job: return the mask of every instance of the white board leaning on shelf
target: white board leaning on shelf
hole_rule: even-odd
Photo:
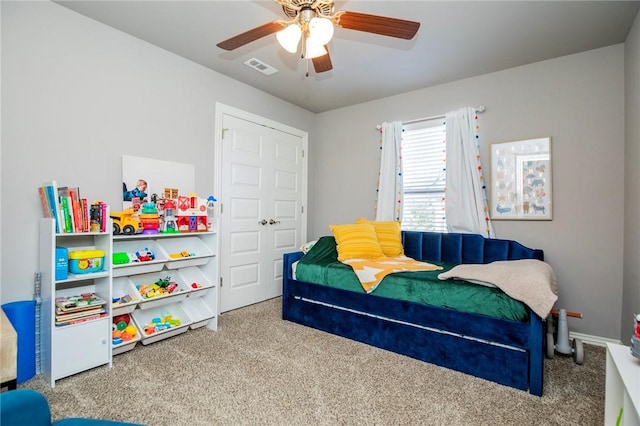
[[[150,196],[155,193],[161,198],[165,188],[177,188],[182,196],[191,193],[196,193],[195,176],[195,165],[133,156],[122,156],[122,165],[123,203],[123,211],[132,207],[131,198],[137,196],[148,201]]]

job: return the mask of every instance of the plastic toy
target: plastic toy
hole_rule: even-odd
[[[213,210],[215,206],[215,202],[218,200],[212,195],[211,195],[207,198],[206,203],[206,205],[207,209],[212,210]]]
[[[191,253],[185,250],[182,251],[178,253],[171,253],[167,256],[169,256],[169,258],[176,259],[194,256],[196,256],[196,254],[195,253]]]
[[[112,265],[116,265],[141,262],[137,255],[140,255],[146,258],[147,254],[145,253],[151,253],[150,257],[151,256],[155,257],[152,252],[147,252],[143,251],[143,252],[130,253],[124,252],[117,252],[112,254]],[[152,260],[154,259],[149,259]]]
[[[77,250],[69,251],[68,255],[69,259],[68,263],[69,271],[74,274],[83,274],[97,272],[103,270],[104,255],[105,257],[104,251],[100,250],[92,249],[90,250]]]
[[[165,277],[167,278],[157,280],[155,284],[159,286],[161,288],[167,288],[170,283],[170,277]]]
[[[178,189],[176,188],[169,188],[165,187],[164,190],[164,198],[167,199],[177,199],[178,197]]]
[[[170,281],[170,276],[165,278],[161,279],[152,284],[141,284],[138,288],[140,294],[144,299],[148,299],[163,296],[180,291],[176,282]]]
[[[131,318],[129,314],[119,314],[121,315],[117,315],[112,318],[112,322],[115,324],[117,324],[122,321],[122,322],[126,322],[124,323],[129,324],[131,320]]]
[[[155,255],[153,252],[148,250],[146,247],[143,251],[139,251],[135,253],[135,255],[137,259],[137,261],[142,262],[150,261],[155,260]]]
[[[207,230],[210,231],[214,231],[214,223],[213,218],[215,214],[215,204],[218,200],[212,195],[211,195],[207,198],[206,202],[207,212]]]
[[[180,325],[182,320],[176,318],[174,319],[171,315],[167,315],[161,318],[157,317],[153,318],[144,328],[144,334],[147,335],[153,334],[157,332],[163,331]]]
[[[581,365],[584,359],[584,354],[583,345],[580,339],[574,338],[570,347],[568,333],[567,316],[582,318],[582,313],[568,312],[563,308],[558,311],[553,309],[547,318],[546,325],[547,330],[546,337],[546,357],[552,360],[555,352],[564,355],[572,355],[575,363]],[[555,328],[553,319],[557,316],[557,331]],[[554,337],[557,339],[554,345]]]
[[[125,252],[114,252],[112,255],[112,264],[115,265],[124,264],[128,264],[130,260],[129,255]]]
[[[640,359],[640,314],[634,314],[634,333],[631,337],[630,343],[630,347],[631,355],[639,359]]]
[[[126,304],[136,299],[131,296],[132,295],[126,294],[125,295],[118,297],[113,297],[112,300],[112,305],[115,306],[122,304]]]
[[[155,203],[150,202],[148,203],[144,203],[140,214],[140,220],[142,224],[143,231],[141,232],[144,234],[158,234],[160,227],[160,220],[158,212]]]
[[[120,314],[122,315],[117,315],[112,318],[112,345],[118,345],[124,342],[129,341],[133,339],[137,333],[137,330],[133,324],[131,324],[131,318],[129,314]]]
[[[163,233],[178,233],[178,228],[175,215],[174,214],[176,207],[175,203],[171,200],[166,200],[163,205],[164,213],[164,219],[161,228]]]
[[[109,215],[113,222],[113,235],[123,234],[127,235],[131,235],[142,232],[143,228],[137,213],[132,209],[128,209],[120,212],[114,212]]]
[[[208,231],[208,226],[207,203],[205,199],[198,198],[196,194],[191,193],[189,196],[178,196],[176,219],[179,232],[189,232]]]
[[[135,326],[130,324],[125,328],[125,332],[134,337],[136,336],[137,332],[137,330]]]

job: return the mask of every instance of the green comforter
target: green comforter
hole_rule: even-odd
[[[370,294],[376,296],[409,301],[466,312],[481,314],[503,319],[525,321],[528,317],[526,306],[521,302],[511,298],[497,288],[493,288],[458,280],[441,281],[437,278],[440,273],[450,270],[456,264],[431,261],[427,259],[417,259],[442,266],[444,270],[436,271],[402,272],[392,274],[384,278],[377,288]],[[296,280],[324,285],[365,294],[361,284],[350,266],[343,264],[337,260],[336,244],[334,237],[327,236],[321,238],[298,263],[295,270]]]

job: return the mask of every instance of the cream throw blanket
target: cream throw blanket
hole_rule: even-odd
[[[498,261],[487,264],[464,264],[458,265],[446,272],[439,274],[438,278],[442,280],[453,279],[465,280],[482,284],[490,283],[499,288],[509,296],[526,304],[538,315],[543,319],[547,317],[557,299],[557,282],[555,274],[550,265],[542,261],[533,259]]]

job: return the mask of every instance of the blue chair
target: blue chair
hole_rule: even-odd
[[[30,389],[17,389],[0,393],[0,425],[5,426],[110,426],[142,426],[137,424],[105,420],[85,418],[68,418],[62,419],[52,422],[50,408],[47,400],[41,393]]]

